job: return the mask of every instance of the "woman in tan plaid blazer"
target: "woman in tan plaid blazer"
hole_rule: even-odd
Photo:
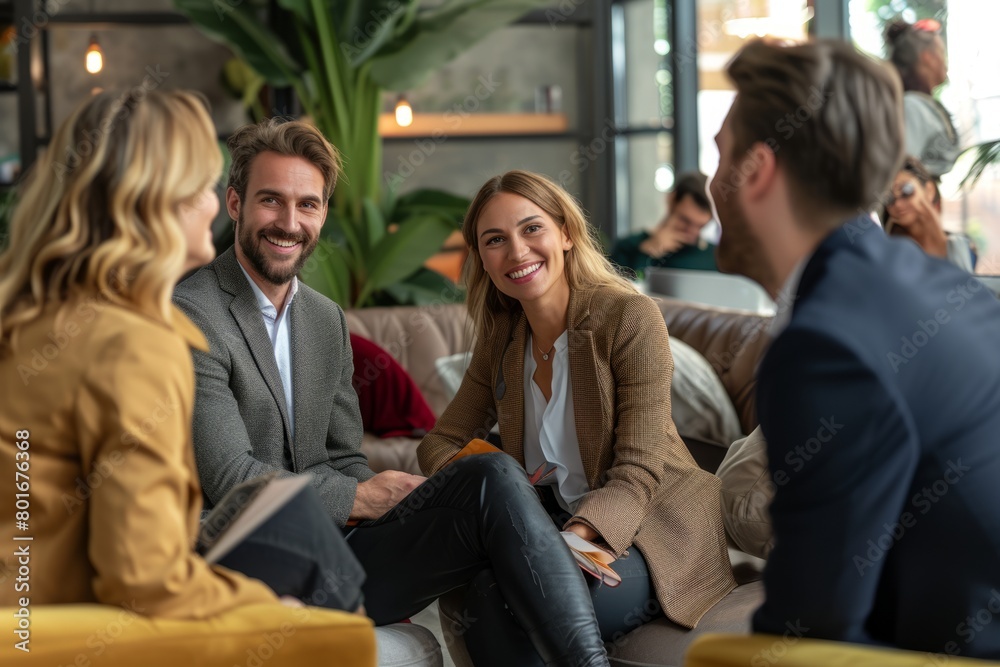
[[[428,476],[437,472],[472,437],[482,437],[498,422],[503,451],[525,466],[526,400],[525,367],[535,368],[532,380],[546,402],[559,401],[558,389],[570,387],[572,418],[586,489],[574,503],[559,502],[563,484],[549,494],[546,507],[563,528],[605,547],[620,559],[612,566],[624,579],[618,588],[601,587],[588,578],[604,640],[616,638],[661,613],[680,625],[693,628],[704,613],[734,588],[721,517],[719,479],[697,467],[677,433],[670,415],[670,384],[673,367],[664,320],[655,304],[618,275],[599,251],[577,204],[559,186],[536,174],[514,170],[487,182],[476,196],[465,219],[463,233],[471,251],[464,270],[470,312],[479,338],[459,392],[418,449],[421,467]],[[498,597],[487,575],[474,583],[467,598],[482,615],[483,598]],[[568,359],[568,382],[554,382],[553,366],[563,348]],[[492,632],[492,650],[508,650],[517,640]],[[472,655],[484,649],[467,636]],[[557,511],[569,505],[570,514]]]

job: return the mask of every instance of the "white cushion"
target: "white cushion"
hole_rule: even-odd
[[[436,359],[435,366],[442,387],[449,403],[455,397],[472,359],[472,352],[462,352]]]
[[[435,365],[440,383],[449,402],[455,397],[472,359],[472,352],[463,352],[436,359]],[[499,434],[499,424],[495,424],[490,432]]]
[[[728,536],[743,551],[765,559],[773,546],[773,533],[769,509],[774,493],[774,488],[768,470],[766,442],[759,426],[749,436],[733,443],[729,449],[716,474],[722,481],[722,504],[724,525]]]
[[[674,370],[671,386],[671,403],[673,420],[680,435],[726,446],[743,435],[738,416],[722,382],[710,364],[697,350],[680,340],[672,337],[669,342],[674,362]]]
[[[375,628],[375,635],[379,667],[442,667],[443,663],[442,651],[437,640],[428,628],[410,623],[398,623]]]

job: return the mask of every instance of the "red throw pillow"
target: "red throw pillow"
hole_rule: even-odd
[[[364,430],[383,438],[402,436],[420,437],[433,428],[436,418],[414,381],[402,366],[386,351],[371,341],[352,333],[350,338],[353,354],[354,372],[352,382],[359,399],[359,404]]]

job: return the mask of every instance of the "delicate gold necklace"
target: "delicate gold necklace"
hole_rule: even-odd
[[[544,352],[536,343],[535,345],[537,350],[539,351],[544,361],[548,361],[550,356],[553,352],[555,347],[554,343],[548,352]]]

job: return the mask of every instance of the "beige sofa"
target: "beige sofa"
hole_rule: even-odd
[[[347,313],[349,330],[381,345],[407,369],[437,415],[447,406],[448,397],[434,364],[438,358],[471,350],[474,336],[463,305],[448,304],[430,307],[372,308]],[[744,432],[748,433],[756,426],[754,369],[767,343],[769,317],[656,297],[671,335],[695,348],[708,360],[720,378],[734,406]],[[684,651],[695,638],[706,632],[748,632],[751,612],[762,602],[761,560],[731,548],[730,553],[737,581],[743,584],[707,613],[695,631],[688,631],[662,618],[644,624],[608,646],[613,665],[682,665]],[[395,469],[419,472],[416,460],[416,440],[405,438],[378,439],[366,434],[363,448],[374,470]],[[446,643],[457,666],[471,665],[462,641],[463,620],[458,617],[458,592],[441,600],[441,619]],[[688,443],[700,463],[721,460],[721,452],[713,458],[710,445]]]

